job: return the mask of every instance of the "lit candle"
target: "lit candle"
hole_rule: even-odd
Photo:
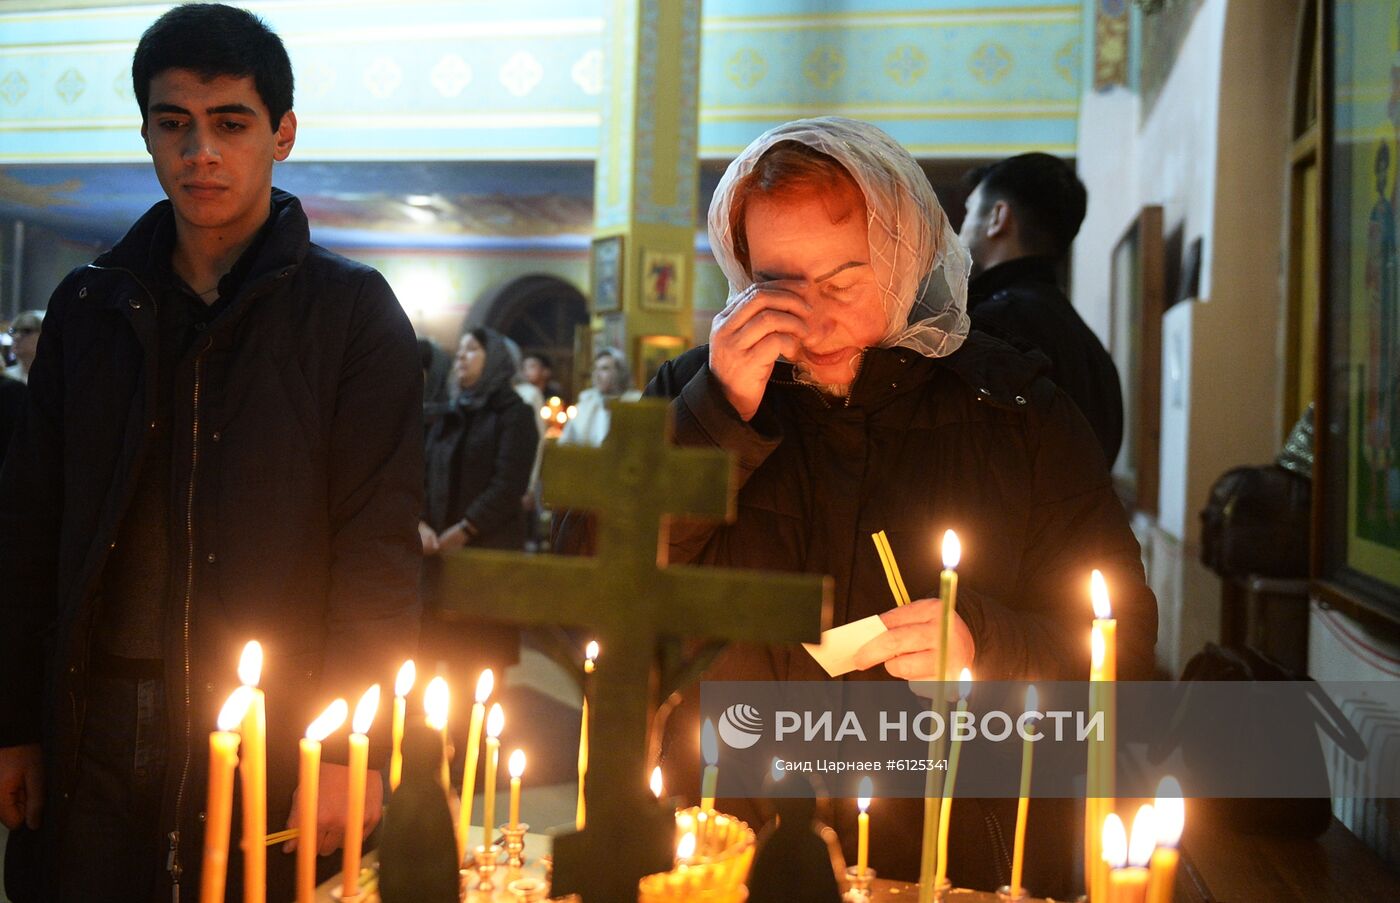
[[[238,672],[242,684],[250,690],[250,703],[244,717],[242,733],[242,752],[239,765],[243,816],[242,850],[244,858],[244,903],[264,903],[266,896],[266,849],[265,838],[267,833],[266,768],[266,713],[264,692],[258,688],[263,662],[262,648],[257,641],[250,641],[245,647],[239,661]]]
[[[1175,877],[1179,859],[1177,847],[1184,827],[1185,809],[1179,782],[1173,777],[1163,777],[1158,787],[1155,808],[1157,824],[1156,849],[1152,855],[1150,867],[1150,880],[1147,898],[1148,903],[1171,903],[1174,893]]]
[[[230,833],[234,770],[237,764],[240,739],[238,731],[251,701],[251,691],[245,686],[233,691],[217,717],[217,729],[209,735],[210,756],[201,880],[201,903],[224,903]]]
[[[868,863],[869,833],[869,817],[868,810],[873,794],[873,783],[870,777],[866,776],[861,779],[858,790],[859,796],[857,801],[859,810],[858,823],[858,842],[857,875],[865,875]]]
[[[952,802],[960,754],[960,740],[952,736],[950,743],[949,763],[940,806],[937,829],[937,865],[932,888],[940,887],[946,879],[948,861],[949,831]],[[956,709],[958,713],[966,713],[973,678],[969,668],[963,668],[960,673],[959,682],[959,701]],[[952,733],[950,724],[949,733]]]
[[[489,668],[481,673],[476,688],[469,729],[462,784],[462,792],[457,835],[459,862],[464,858],[469,841],[469,835],[474,802],[474,795],[486,701],[490,696],[494,687],[493,673]]]
[[[718,771],[717,764],[719,751],[717,734],[713,722],[708,718],[703,721],[702,732],[702,755],[706,764],[703,773],[700,808],[706,812],[714,810]]]
[[[336,699],[322,714],[309,725],[304,738],[300,742],[300,759],[298,800],[297,896],[298,903],[311,903],[315,900],[316,882],[318,787],[322,741],[343,724],[348,714],[348,707],[345,699]]]
[[[483,832],[483,845],[491,846],[494,828],[497,776],[499,761],[500,736],[504,725],[504,713],[499,703],[493,703],[487,718],[486,727],[487,736],[486,743],[487,755],[484,790],[485,794]]]
[[[578,754],[578,785],[576,809],[576,831],[582,831],[586,823],[585,783],[588,766],[589,726],[589,698],[591,694],[592,676],[596,669],[596,660],[599,653],[599,644],[595,641],[589,641],[585,651],[584,674],[582,685],[582,704],[580,734]]]
[[[1098,847],[1102,860],[1111,871],[1115,871],[1126,866],[1128,852],[1127,834],[1120,818],[1115,812],[1109,812],[1103,820]],[[1107,880],[1102,895],[1096,899],[1111,903],[1115,898],[1111,896]]]
[[[1115,768],[1114,753],[1116,738],[1115,714],[1116,680],[1116,622],[1113,618],[1106,583],[1100,571],[1096,569],[1091,574],[1091,595],[1095,616],[1091,630],[1090,708],[1092,713],[1102,713],[1103,740],[1090,739],[1086,791],[1086,863],[1089,873],[1086,877],[1091,899],[1104,897],[1107,893],[1108,869],[1103,860],[1099,834],[1093,827],[1102,824],[1112,806],[1115,790]]]
[[[390,779],[391,791],[397,789],[401,780],[402,766],[402,743],[406,713],[406,698],[416,681],[416,665],[411,659],[404,662],[397,674],[395,684],[395,696],[392,717],[392,744],[390,770]]]
[[[658,764],[652,771],[649,784],[652,794],[659,800],[662,798],[664,790],[663,776],[661,768]]]
[[[376,684],[368,689],[357,704],[352,721],[353,733],[349,736],[348,778],[342,877],[342,898],[349,898],[359,893],[359,875],[361,862],[368,754],[368,737],[380,700],[380,686]]]
[[[526,761],[524,751],[516,748],[511,754],[508,761],[508,767],[510,779],[509,824],[512,828],[520,824],[520,805],[521,781]]]
[[[942,545],[942,556],[944,567],[940,575],[940,599],[942,603],[941,638],[938,655],[937,680],[945,682],[948,678],[947,653],[951,638],[951,626],[956,607],[956,599],[958,580],[956,570],[961,558],[961,544],[955,532],[950,529],[945,532]]]
[[[1024,860],[1024,851],[1032,773],[1033,743],[1037,737],[1035,726],[1030,715],[1039,716],[1037,688],[1033,684],[1027,688],[1025,714],[1022,719],[1025,726],[1023,741],[1023,756],[1016,825],[1015,830],[1010,888],[1012,897],[1019,898],[1023,891],[1022,880]]]
[[[1143,804],[1136,814],[1126,852],[1126,864],[1113,868],[1109,875],[1108,903],[1145,903],[1149,880],[1147,865],[1151,857],[1156,838],[1155,818],[1152,806]],[[1120,820],[1117,827],[1121,838],[1122,824]]]
[[[439,733],[442,746],[440,776],[440,782],[445,792],[450,789],[447,737],[447,726],[450,707],[449,688],[444,678],[437,676],[432,679],[425,691],[424,702],[427,726]]]

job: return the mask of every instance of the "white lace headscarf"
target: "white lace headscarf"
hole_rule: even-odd
[[[966,298],[971,259],[959,240],[920,166],[905,149],[873,124],[837,117],[796,120],[769,130],[750,144],[728,167],[715,192],[707,219],[712,252],[729,282],[730,300],[755,282],[737,258],[730,223],[735,188],[767,151],[780,142],[795,141],[834,158],[850,175],[864,195],[871,263],[886,315],[887,328],[877,347],[907,347],[927,357],[947,356],[959,348],[969,329]]]

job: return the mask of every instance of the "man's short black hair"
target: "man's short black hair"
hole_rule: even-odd
[[[1050,154],[1036,152],[1015,156],[970,171],[963,180],[970,191],[980,187],[983,212],[998,200],[1007,202],[1015,214],[1024,243],[1029,251],[1058,258],[1066,254],[1083,221],[1087,206],[1087,190],[1068,163]]]
[[[553,367],[550,357],[546,353],[538,351],[531,351],[524,354],[522,360],[527,360],[532,358],[538,360],[543,367],[552,371]]]
[[[248,11],[216,3],[188,3],[169,10],[145,31],[134,54],[132,66],[133,86],[144,124],[146,120],[152,78],[170,69],[187,69],[208,80],[222,76],[252,77],[259,96],[269,110],[273,131],[278,128],[284,114],[292,109],[294,81],[289,57],[281,40],[259,17]]]

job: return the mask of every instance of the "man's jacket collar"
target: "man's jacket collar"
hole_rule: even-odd
[[[298,199],[292,194],[273,187],[271,195],[271,212],[268,226],[269,232],[256,254],[243,281],[243,288],[247,289],[267,278],[294,270],[305,257],[310,246],[309,225]],[[173,206],[168,199],[156,204],[141,217],[112,249],[96,258],[90,266],[99,269],[114,269],[126,271],[149,288],[155,279],[150,258],[151,248],[167,219],[173,216]],[[108,303],[115,303],[117,299],[107,298]]]
[[[1044,256],[1029,256],[1006,261],[981,272],[970,280],[968,290],[969,309],[974,308],[977,304],[1001,291],[1019,283],[1040,282],[1059,285],[1055,259]]]

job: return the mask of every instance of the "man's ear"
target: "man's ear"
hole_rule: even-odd
[[[1014,214],[1006,200],[999,200],[994,202],[987,218],[986,234],[989,238],[1009,236],[1013,230]]]
[[[289,110],[283,115],[275,134],[274,159],[279,162],[286,160],[290,154],[294,145],[296,137],[297,123],[295,113]]]
[[[143,116],[142,123],[140,129],[140,134],[144,145],[148,153],[151,153],[148,125],[149,125],[148,118]]]

